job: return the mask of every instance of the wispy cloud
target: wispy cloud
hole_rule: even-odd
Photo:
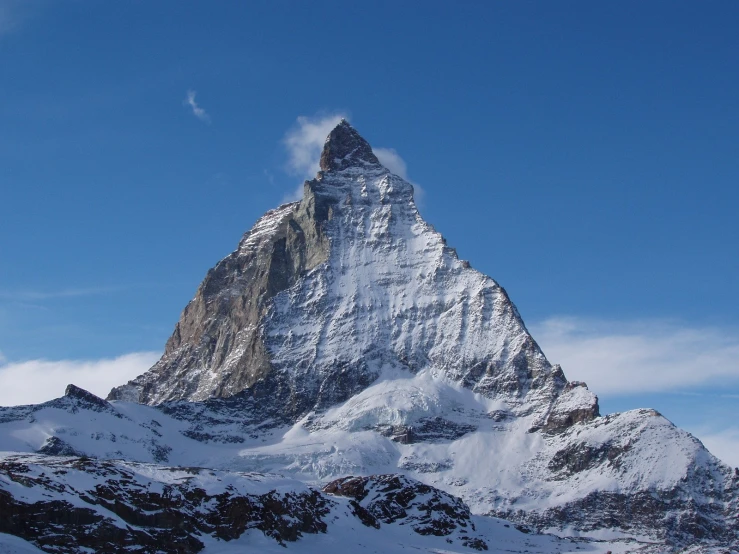
[[[288,153],[288,171],[292,174],[305,178],[311,178],[318,172],[320,155],[327,137],[330,132],[339,122],[343,118],[349,118],[343,111],[315,116],[301,116],[297,118],[296,123],[285,135],[283,141]],[[414,187],[416,203],[422,201],[424,194],[422,187],[408,178],[407,164],[394,148],[373,148],[373,151],[383,165],[395,174],[412,183]],[[304,192],[302,182],[296,189],[284,197],[283,201],[287,202],[299,200]]]
[[[64,360],[54,361],[41,359],[21,362],[8,362],[0,357],[0,405],[8,406],[43,402],[63,395],[66,386],[71,383],[81,387],[99,396],[105,397],[112,387],[122,384],[148,370],[159,358],[160,354],[155,352],[136,352],[109,359],[87,360]]]
[[[327,137],[331,130],[339,123],[342,118],[347,118],[346,114],[342,112],[333,113],[315,116],[299,116],[295,124],[285,135],[283,141],[288,153],[288,169],[290,173],[306,178],[311,178],[318,172],[320,155]]]
[[[395,174],[408,181],[407,168],[407,164],[394,148],[377,148],[373,147],[373,151],[379,160],[381,164]]]
[[[184,105],[190,107],[194,116],[200,120],[207,124],[211,124],[211,119],[208,113],[201,107],[200,107],[196,101],[196,91],[192,90],[188,90],[186,94],[186,98],[183,102]]]
[[[739,330],[714,327],[701,327],[660,320],[648,320],[627,322],[608,321],[580,318],[551,318],[531,326],[532,333],[551,362],[561,364],[569,379],[586,381],[596,393],[613,395],[673,391],[723,382],[739,383]]]
[[[0,290],[0,299],[4,300],[21,301],[37,301],[53,299],[81,297],[102,295],[121,291],[130,288],[125,286],[103,286],[101,287],[68,288],[55,290],[30,290],[26,289],[16,290]]]
[[[419,184],[411,180],[408,175],[406,162],[398,153],[394,148],[373,148],[373,151],[382,165],[398,176],[411,183],[414,189],[414,199],[417,205],[422,205],[425,197],[425,191]]]

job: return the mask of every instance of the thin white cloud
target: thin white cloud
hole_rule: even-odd
[[[712,429],[704,427],[687,429],[693,434],[698,437],[707,449],[715,456],[732,467],[739,467],[739,427],[731,427],[719,430]]]
[[[398,153],[394,148],[373,148],[373,151],[382,165],[398,176],[411,183],[414,189],[414,199],[417,205],[422,205],[425,197],[425,191],[419,184],[413,181],[408,177],[407,166],[406,162]]]
[[[0,405],[7,406],[38,403],[62,396],[67,385],[71,383],[102,397],[106,396],[112,387],[122,384],[148,370],[158,359],[160,354],[156,352],[136,352],[110,359],[88,360],[33,360],[22,362],[0,363]]]
[[[303,198],[304,190],[304,184],[302,183],[297,185],[295,189],[288,193],[283,196],[281,200],[281,204],[290,203],[299,201]]]
[[[407,164],[394,148],[373,148],[373,151],[382,165],[395,174],[408,181]]]
[[[130,287],[122,286],[104,286],[102,287],[70,288],[55,290],[0,290],[0,299],[18,301],[36,301],[61,298],[68,298],[101,295],[121,291]]]
[[[343,118],[348,118],[344,112],[337,112],[326,115],[320,115],[311,117],[305,116],[298,117],[295,124],[285,135],[283,142],[288,152],[288,169],[290,173],[305,178],[311,178],[318,172],[320,156],[327,137],[330,132],[339,122]],[[407,164],[394,148],[373,148],[374,153],[382,164],[395,174],[412,183],[414,187],[416,203],[420,203],[425,195],[422,187],[408,178]],[[283,202],[291,202],[300,200],[303,195],[303,183],[283,197]]]
[[[196,91],[192,90],[188,90],[183,104],[190,107],[194,116],[200,120],[207,124],[211,124],[211,119],[208,113],[204,109],[200,107],[196,101]]]
[[[692,326],[662,320],[627,322],[606,321],[580,318],[552,318],[531,326],[532,334],[552,363],[560,363],[569,380],[584,380],[598,394],[626,394],[673,391],[725,382],[739,383],[739,332],[734,329]]]
[[[339,112],[314,117],[302,116],[298,117],[294,126],[285,134],[283,142],[288,152],[288,169],[292,174],[307,178],[311,178],[318,172],[320,155],[327,137],[331,130],[339,123],[342,118],[347,118],[346,114]],[[302,184],[299,191],[302,197]]]

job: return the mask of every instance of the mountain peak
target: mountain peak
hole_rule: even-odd
[[[379,164],[379,161],[373,152],[370,145],[351,125],[346,119],[342,119],[328,135],[320,159],[320,168],[324,171],[339,171],[351,166],[373,164]]]

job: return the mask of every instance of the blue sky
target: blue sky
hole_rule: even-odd
[[[345,114],[374,147],[386,149],[424,191],[421,212],[473,266],[497,279],[507,290],[552,362],[561,362],[569,378],[584,378],[601,398],[604,412],[651,405],[695,432],[714,450],[739,465],[739,428],[734,424],[739,393],[739,217],[739,101],[737,2],[369,2],[125,2],[0,0],[0,362],[1,404],[62,393],[65,378],[100,390],[147,366],[162,348],[180,313],[209,267],[233,249],[241,236],[262,213],[287,199],[306,176],[315,130]]]

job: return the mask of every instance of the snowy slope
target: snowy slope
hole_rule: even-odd
[[[27,454],[33,467],[50,467],[71,457],[145,464],[149,483],[177,473],[160,467],[212,468],[242,480],[237,472],[281,474],[303,492],[349,476],[401,475],[463,500],[488,536],[512,541],[500,550],[565,551],[573,544],[531,534],[524,541],[496,516],[538,532],[588,539],[581,548],[598,550],[592,540],[608,540],[608,550],[640,548],[650,541],[654,552],[696,546],[704,549],[736,547],[739,542],[739,473],[718,461],[696,439],[650,409],[600,417],[597,398],[583,383],[567,382],[560,367],[549,364],[503,289],[492,279],[472,269],[416,211],[412,186],[380,165],[367,142],[345,121],[328,136],[317,177],[305,183],[304,199],[267,212],[242,239],[237,249],[210,271],[180,318],[161,359],[150,371],[111,392],[108,402],[71,385],[63,398],[35,406],[0,408],[0,450]],[[316,551],[345,540],[359,549],[398,552],[419,548],[456,553],[459,548],[408,532],[404,524],[386,522],[384,534],[356,524],[357,514],[338,513],[328,524],[334,533],[305,536],[300,544]],[[283,547],[249,528],[227,545],[206,533],[201,540],[206,551],[229,552],[244,544],[267,551]],[[77,487],[64,489],[72,502],[87,502]],[[23,490],[15,487],[12,497],[23,500]],[[351,499],[334,500],[346,508]]]
[[[126,402],[107,402],[72,387],[67,396],[44,405],[0,409],[0,450],[88,457],[286,475],[317,487],[348,475],[403,474],[463,499],[474,513],[493,515],[563,536],[583,536],[608,539],[625,538],[690,545],[703,536],[705,544],[728,544],[736,540],[737,474],[708,453],[698,441],[652,410],[639,410],[583,421],[553,432],[533,427],[538,415],[516,416],[504,401],[490,399],[425,371],[412,376],[388,374],[343,404],[290,425],[262,429],[243,424],[239,403],[179,403],[154,407]],[[562,400],[591,393],[583,386],[574,386],[562,395]]]
[[[470,267],[420,215],[413,199],[413,186],[380,165],[366,141],[344,120],[328,136],[318,177],[305,183],[304,199],[269,212],[243,238],[238,249],[211,270],[179,322],[161,360],[150,371],[122,387],[114,389],[109,398],[154,404],[174,400],[196,400],[232,396],[246,390],[267,400],[277,399],[294,421],[314,409],[323,409],[359,393],[386,371],[428,372],[443,376],[491,398],[505,398],[514,410],[544,414],[567,383],[559,367],[552,367],[526,329],[514,305],[497,282]]]
[[[0,454],[0,506],[4,516],[0,521],[0,551],[22,553],[43,551],[60,553],[90,551],[101,552],[134,551],[171,553],[300,552],[435,552],[462,553],[490,551],[553,553],[558,552],[621,552],[644,545],[631,541],[609,544],[564,540],[551,536],[532,536],[501,520],[471,515],[462,502],[438,490],[399,476],[341,480],[322,491],[308,487],[301,482],[274,475],[221,472],[197,468],[176,468],[146,464],[98,461],[85,458],[4,454]]]

